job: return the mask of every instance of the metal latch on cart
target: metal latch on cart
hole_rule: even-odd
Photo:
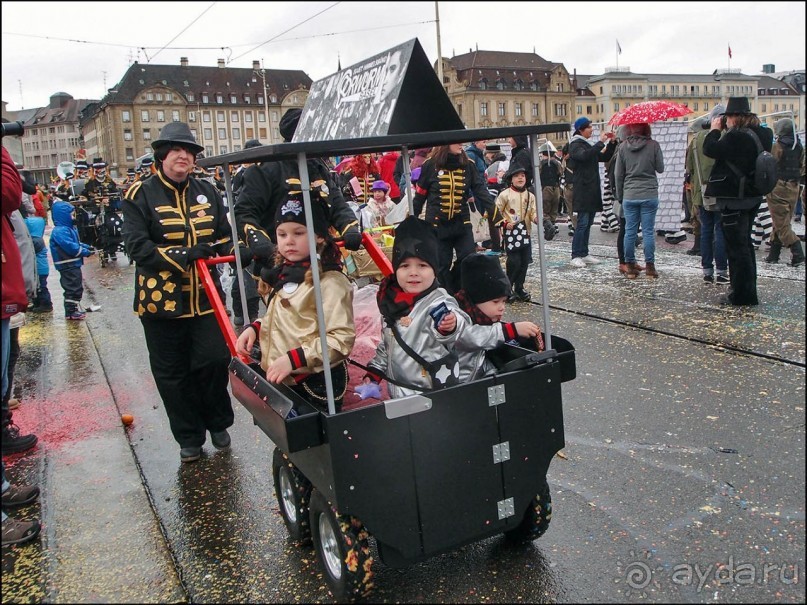
[[[504,500],[497,502],[498,515],[498,519],[501,520],[515,515],[514,500],[515,498],[511,497]]]
[[[510,460],[509,442],[503,442],[503,443],[494,445],[492,446],[493,452],[493,458],[494,464],[496,464]]]
[[[498,405],[506,401],[505,392],[505,385],[501,384],[503,385],[499,385],[488,387],[488,398],[490,407]]]

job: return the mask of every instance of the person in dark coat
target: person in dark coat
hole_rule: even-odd
[[[721,299],[721,304],[736,305],[758,305],[756,257],[751,238],[751,232],[755,216],[764,196],[754,187],[754,179],[750,176],[754,169],[758,153],[756,143],[746,130],[751,130],[757,135],[764,150],[771,152],[773,141],[773,131],[762,127],[758,117],[751,112],[749,100],[745,97],[730,97],[725,110],[727,131],[721,138],[722,120],[718,117],[712,120],[711,129],[704,140],[703,149],[705,155],[716,160],[706,187],[706,197],[717,197],[717,207],[720,212],[725,244],[729,265],[730,293]],[[744,177],[744,188],[741,189],[741,179],[731,167],[730,162]]]
[[[273,266],[275,251],[275,219],[278,207],[284,203],[292,193],[300,188],[298,165],[296,159],[264,162],[248,169],[244,175],[244,183],[235,205],[236,224],[241,238],[250,247],[255,259],[254,274],[259,275],[262,268]],[[307,162],[312,197],[317,195],[328,202],[330,224],[336,231],[335,237],[343,239],[345,248],[356,251],[361,247],[361,234],[356,216],[347,204],[327,165],[321,158],[310,158]],[[291,142],[302,112],[299,108],[291,108],[284,114],[279,126],[280,133],[286,142]]]
[[[568,166],[573,171],[572,180],[574,195],[574,210],[577,214],[577,222],[572,242],[571,263],[574,267],[583,268],[590,264],[598,264],[600,261],[589,254],[589,244],[590,230],[596,214],[603,210],[599,168],[599,162],[609,162],[616,147],[614,134],[603,132],[596,143],[592,143],[589,139],[593,132],[593,128],[590,118],[580,117],[574,122],[574,134],[569,144],[569,153]]]
[[[162,128],[159,138],[152,143],[158,173],[130,187],[123,204],[124,215],[123,236],[131,258],[136,263],[134,308],[143,327],[153,377],[165,406],[173,436],[180,446],[180,458],[183,463],[198,461],[209,430],[214,448],[224,450],[230,447],[229,427],[233,424],[234,414],[228,390],[230,354],[197,270],[195,260],[233,253],[231,230],[222,198],[212,183],[191,177],[197,155],[203,148],[197,144],[187,123],[173,121]],[[219,272],[213,271],[211,275],[216,282]]]

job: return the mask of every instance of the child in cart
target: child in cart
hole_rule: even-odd
[[[423,220],[409,216],[398,226],[393,247],[392,264],[395,271],[381,281],[377,297],[378,306],[384,321],[382,336],[375,355],[369,364],[369,371],[356,391],[362,398],[379,397],[378,383],[383,379],[387,379],[390,396],[396,398],[457,384],[459,379],[459,359],[454,345],[470,322],[468,316],[460,310],[455,299],[439,286],[436,277],[438,262],[437,240],[433,228]]]
[[[520,345],[532,339],[530,348],[535,348],[539,351],[544,349],[540,327],[531,321],[501,322],[510,288],[510,283],[502,268],[498,257],[476,253],[466,256],[461,265],[461,276],[462,288],[455,295],[460,307],[470,318],[473,324],[466,329],[457,344],[460,362],[460,382],[465,383],[491,374],[495,368],[486,358],[485,352],[505,343]]]
[[[365,228],[370,227],[375,228],[388,225],[386,220],[386,216],[395,206],[388,194],[390,187],[384,180],[377,180],[372,184],[371,189],[372,199],[368,201],[366,207],[372,224],[364,225]]]
[[[259,291],[268,289],[267,310],[265,317],[247,326],[236,341],[237,353],[249,355],[255,342],[259,338],[261,354],[261,365],[269,382],[288,386],[303,398],[320,409],[327,410],[326,386],[309,251],[308,235],[302,201],[294,195],[278,208],[276,219],[277,257],[275,267],[262,270]],[[338,247],[328,234],[328,210],[323,203],[312,202],[312,213],[321,267],[320,282],[336,412],[340,411],[347,384],[348,375],[346,361],[353,347],[355,336],[352,299],[354,290],[342,269],[342,257]]]

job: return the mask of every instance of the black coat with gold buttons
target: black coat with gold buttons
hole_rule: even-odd
[[[185,318],[212,313],[212,308],[193,261],[188,260],[189,248],[200,243],[210,244],[222,255],[230,253],[233,247],[230,227],[227,218],[227,209],[215,187],[203,180],[191,178],[180,184],[170,180],[160,171],[151,178],[136,183],[128,190],[123,207],[123,236],[127,252],[136,264],[134,311],[141,317],[158,318]],[[218,280],[218,271],[211,271],[214,279]]]

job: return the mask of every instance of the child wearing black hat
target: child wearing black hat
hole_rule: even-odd
[[[396,230],[392,261],[394,272],[381,281],[377,297],[378,306],[385,324],[376,354],[369,364],[370,371],[364,378],[365,387],[360,386],[355,390],[364,398],[370,396],[380,379],[388,379],[390,395],[394,398],[402,397],[457,384],[459,377],[459,360],[454,346],[470,322],[468,316],[460,310],[456,300],[438,284],[436,277],[438,262],[438,244],[433,228],[424,220],[410,216],[403,220]]]
[[[543,344],[540,327],[531,321],[511,322],[502,322],[506,301],[510,291],[510,283],[502,268],[498,258],[476,253],[466,257],[461,264],[462,288],[455,295],[460,307],[470,318],[473,325],[467,327],[457,345],[460,359],[460,381],[464,383],[487,375],[494,367],[486,360],[485,351],[491,350],[504,343],[514,341],[518,344],[518,338],[536,339],[538,351],[543,350]]]
[[[296,195],[290,197],[276,211],[277,258],[274,267],[262,270],[258,291],[268,294],[266,316],[246,327],[237,340],[236,347],[240,354],[249,355],[256,338],[260,337],[261,365],[269,382],[286,384],[306,400],[322,409],[327,408],[324,368],[315,299],[306,219],[302,200]],[[328,234],[327,208],[324,202],[312,200],[312,211],[320,268],[320,287],[325,315],[328,348],[336,412],[340,412],[348,378],[346,360],[352,350],[355,338],[353,314],[353,288],[342,270],[341,255],[338,247]]]
[[[507,302],[529,301],[531,297],[524,287],[528,266],[532,261],[532,253],[530,235],[533,222],[537,224],[536,201],[535,197],[527,188],[526,168],[512,165],[504,180],[510,185],[498,195],[496,201],[499,211],[504,218],[502,223],[503,231],[503,245],[506,255],[506,273],[514,289]]]

